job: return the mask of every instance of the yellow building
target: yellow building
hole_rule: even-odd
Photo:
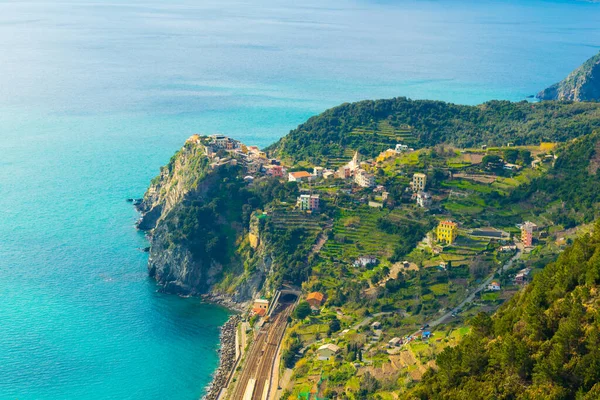
[[[458,226],[456,222],[448,221],[441,221],[437,228],[437,240],[446,242],[448,244],[452,244],[456,238],[458,234]]]
[[[413,175],[413,179],[411,183],[412,189],[414,192],[425,191],[427,181],[427,177],[425,174],[421,173],[416,173]]]

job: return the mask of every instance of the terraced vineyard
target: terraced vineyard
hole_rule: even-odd
[[[361,255],[375,255],[381,257],[385,256],[388,257],[393,254],[394,246],[398,239],[394,236],[381,231],[377,228],[377,219],[387,212],[364,207],[356,210],[342,209],[340,217],[336,219],[333,229],[334,238],[327,241],[321,252],[322,257],[331,257],[335,259],[349,261]]]
[[[318,234],[323,228],[325,224],[321,219],[320,215],[316,214],[309,214],[303,211],[296,210],[287,205],[283,204],[282,205],[278,205],[270,212],[271,218],[275,228],[280,230],[292,228],[302,228],[314,234]]]
[[[375,142],[382,144],[394,144],[398,143],[409,144],[416,142],[416,140],[412,132],[412,128],[408,126],[404,126],[400,128],[393,127],[386,121],[380,121],[378,124],[377,129],[361,128],[356,128],[351,131],[350,135],[372,135]]]
[[[354,155],[355,151],[349,148],[345,148],[344,151],[343,156],[337,157],[329,157],[326,165],[328,168],[332,168],[336,169],[346,164],[351,160]]]

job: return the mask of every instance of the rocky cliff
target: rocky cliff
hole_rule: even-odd
[[[600,53],[599,53],[587,61],[581,66],[572,72],[562,81],[553,85],[546,89],[538,93],[536,97],[542,100],[559,100],[582,101],[596,101],[600,100]]]
[[[244,169],[231,158],[228,163],[212,154],[208,155],[206,146],[199,137],[193,136],[171,159],[152,182],[138,208],[141,213],[138,228],[148,232],[150,243],[149,272],[166,292],[188,295],[206,295],[217,301],[231,305],[245,301],[253,297],[262,286],[271,266],[268,252],[264,246],[254,249],[249,246],[248,231],[250,214],[246,205],[252,197],[252,193],[243,179]],[[250,259],[254,260],[251,274],[244,269]]]

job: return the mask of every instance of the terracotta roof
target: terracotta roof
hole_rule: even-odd
[[[253,313],[257,315],[262,317],[263,316],[266,314],[267,310],[263,308],[255,308],[251,311],[253,311]]]
[[[318,292],[312,292],[307,296],[307,300],[311,300],[313,299],[319,301],[317,302],[322,302],[324,298],[324,296],[322,293]]]
[[[456,227],[457,225],[458,224],[452,221],[446,220],[447,221],[443,221],[439,224],[441,225],[452,226]]]
[[[307,178],[312,176],[313,175],[306,171],[298,171],[296,172],[289,172],[291,173],[289,174],[295,178]]]

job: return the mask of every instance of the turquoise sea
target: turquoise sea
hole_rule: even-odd
[[[501,0],[495,1],[323,0],[169,0],[0,0],[0,399],[199,399],[217,364],[218,328],[228,318],[228,311],[201,302],[157,293],[155,284],[146,277],[147,255],[137,249],[146,246],[144,236],[134,230],[135,212],[125,198],[141,196],[150,180],[190,134],[224,132],[251,144],[266,146],[312,115],[341,102],[403,95],[472,104],[495,98],[518,101],[555,82],[600,49],[600,4],[581,1]]]

